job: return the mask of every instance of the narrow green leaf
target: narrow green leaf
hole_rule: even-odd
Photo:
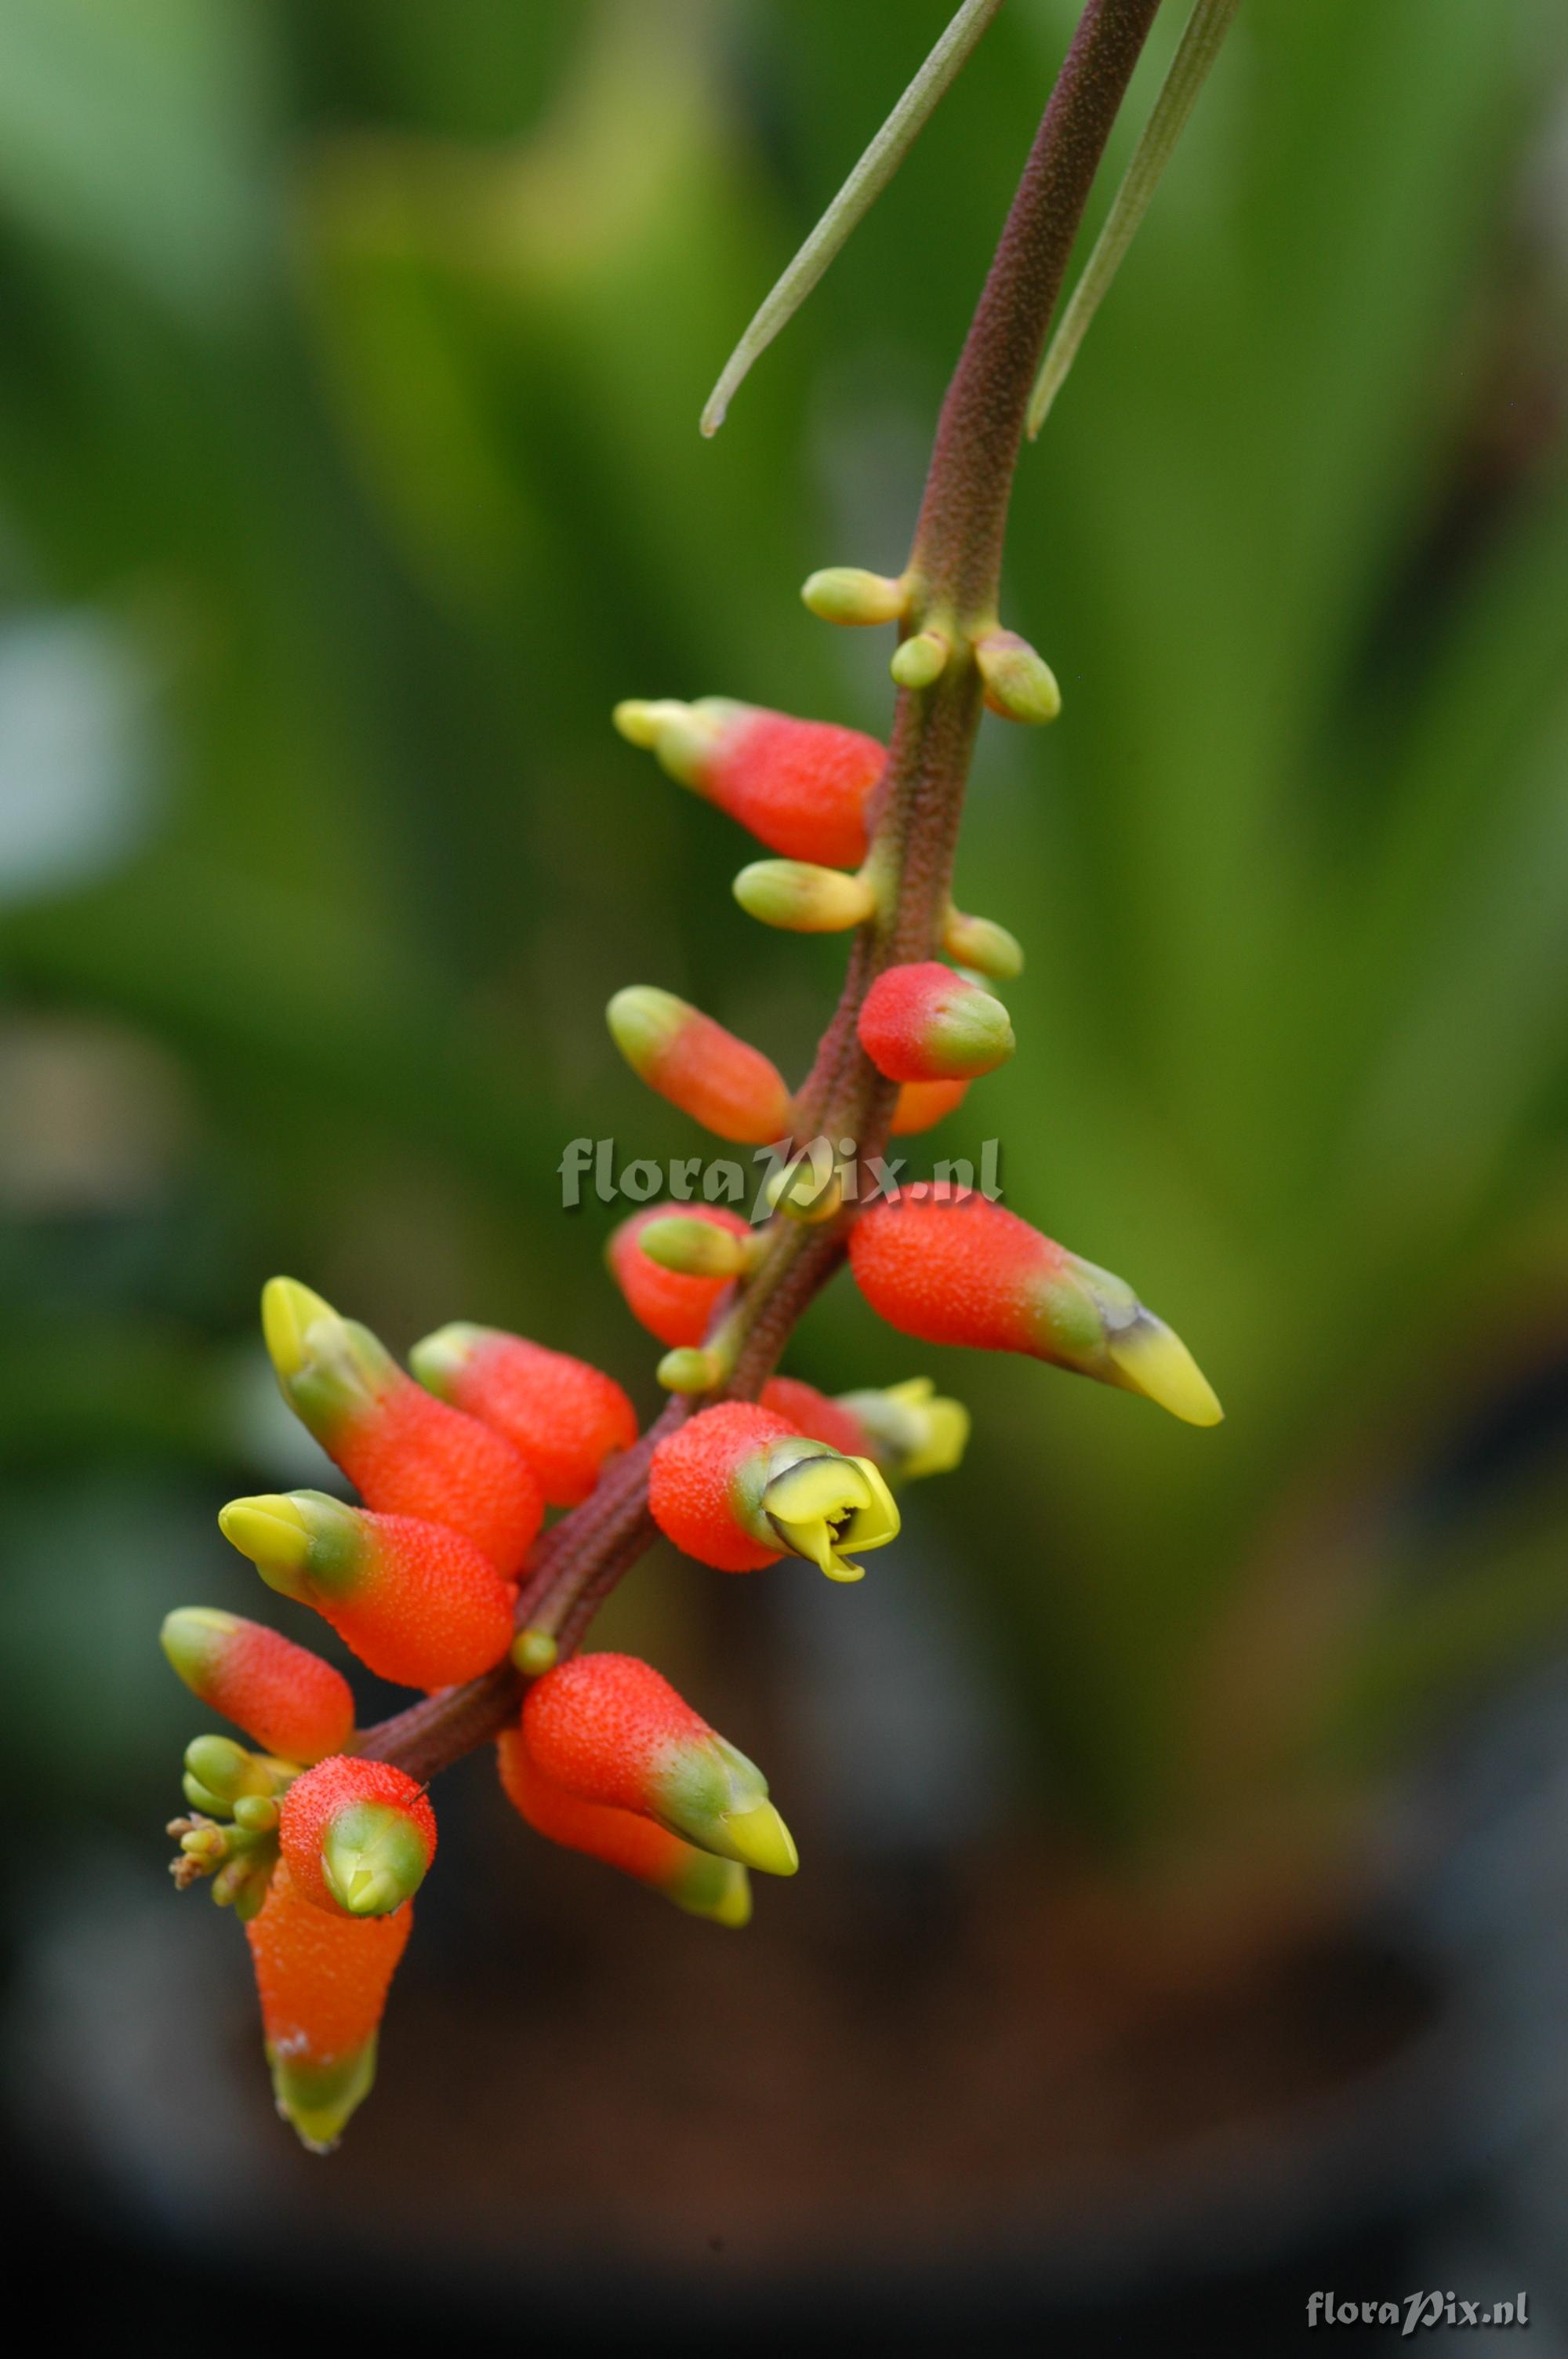
[[[801,306],[887,185],[1000,8],[1002,0],[966,0],[829,206],[757,311],[720,375],[699,420],[702,433],[711,438],[723,423],[731,399],[757,359]]]
[[[1030,402],[1026,428],[1030,440],[1037,437],[1094,316],[1130,245],[1239,5],[1239,0],[1198,0],[1098,241],[1049,343]]]

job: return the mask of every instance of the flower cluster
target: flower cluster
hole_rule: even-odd
[[[797,1854],[760,1772],[644,1662],[604,1653],[563,1659],[549,1631],[518,1620],[521,1582],[547,1506],[579,1506],[639,1437],[633,1406],[615,1380],[580,1360],[493,1329],[454,1323],[413,1348],[407,1375],[375,1336],[296,1280],[276,1278],[263,1292],[263,1331],[284,1397],[360,1493],[361,1506],[314,1490],[241,1498],[222,1508],[219,1527],[274,1590],[318,1612],[359,1660],[382,1678],[438,1695],[514,1663],[527,1699],[497,1741],[503,1791],[535,1832],[631,1875],[693,1913],[735,1928],[752,1913],[748,1870],[793,1875]],[[278,2108],[309,2147],[330,2147],[373,2083],[379,2022],[436,1843],[435,1817],[424,1787],[393,1762],[362,1755],[351,1686],[335,1667],[277,1631],[218,1609],[191,1606],[168,1614],[161,1636],[169,1663],[201,1701],[240,1727],[255,1749],[211,1734],[187,1747],[174,1877],[181,1887],[202,1878],[247,1928]],[[878,1546],[899,1528],[889,1484],[956,1463],[968,1433],[966,1415],[924,1380],[834,1401],[798,1379],[773,1378],[763,1405],[718,1405],[684,1421],[654,1450],[647,1484],[654,1513],[668,1537],[707,1563],[741,1571],[796,1554],[840,1579],[855,1578],[843,1549]],[[662,1337],[697,1339],[734,1272],[683,1277],[641,1254],[615,1253],[631,1306]],[[717,1212],[703,1233],[733,1244],[742,1224]]]
[[[203,1607],[172,1613],[162,1643],[186,1685],[251,1741],[205,1734],[187,1749],[176,1881],[202,1879],[247,1926],[277,2105],[308,2145],[330,2147],[373,2083],[379,2020],[438,1838],[417,1746],[398,1759],[399,1734],[459,1714],[497,1742],[502,1789],[529,1828],[650,1886],[689,1913],[736,1928],[751,1916],[750,1874],[794,1875],[798,1854],[761,1771],[642,1660],[574,1651],[595,1598],[643,1543],[647,1519],[688,1558],[731,1574],[799,1559],[844,1584],[900,1532],[900,1486],[959,1463],[968,1414],[925,1378],[831,1398],[752,1353],[762,1315],[816,1238],[822,1277],[845,1256],[867,1301],[892,1328],[924,1342],[1028,1353],[1145,1395],[1195,1424],[1217,1420],[1219,1406],[1183,1345],[1125,1285],[980,1195],[917,1183],[890,1201],[855,1203],[827,1176],[785,1165],[762,1227],[706,1203],[645,1206],[611,1238],[609,1265],[633,1314],[666,1349],[658,1372],[675,1398],[646,1435],[614,1378],[578,1359],[492,1327],[451,1323],[413,1348],[406,1371],[378,1339],[297,1280],[274,1278],[263,1293],[263,1334],[285,1398],[358,1494],[358,1505],[314,1489],[243,1498],[222,1510],[221,1529],[276,1592],[317,1612],[368,1669],[431,1699],[376,1730],[357,1730],[351,1690],[335,1668],[274,1630]],[[898,890],[878,835],[884,749],[856,732],[712,699],[619,707],[621,731],[782,856],[745,867],[735,891],[754,916],[801,931],[860,927],[870,951],[847,1052],[866,1059],[861,1102],[886,1130],[926,1126],[1014,1048],[1008,1014],[984,984],[1019,973],[1022,953],[1002,929],[949,908],[932,944],[956,963],[885,955]],[[639,1075],[722,1139],[768,1143],[806,1130],[807,1107],[762,1053],[665,991],[635,986],[610,1003],[611,1031]],[[991,633],[971,650],[991,702],[1019,718],[1049,718],[1045,668],[1008,634]],[[930,628],[905,636],[894,669],[906,688],[931,684],[954,651]],[[807,585],[818,611],[888,603],[871,578],[837,574]]]

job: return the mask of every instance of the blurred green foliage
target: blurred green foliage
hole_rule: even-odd
[[[277,1481],[286,1445],[254,1364],[254,1295],[272,1267],[295,1268],[402,1343],[452,1315],[512,1324],[629,1371],[651,1405],[651,1357],[599,1270],[612,1208],[562,1214],[555,1165],[568,1139],[614,1133],[624,1158],[699,1144],[617,1066],[599,1010],[629,980],[677,988],[799,1068],[836,991],[840,949],[765,936],[724,889],[747,845],[611,734],[618,696],[720,692],[886,728],[885,636],[826,631],[795,598],[816,563],[902,564],[940,392],[1073,12],[1064,0],[1012,0],[886,201],[706,445],[695,418],[730,342],[946,17],[941,0],[0,0],[0,549],[7,606],[0,644],[1,1453],[16,1501],[6,1631],[50,1698],[87,1599],[116,1740],[157,1680],[150,1620],[202,1550],[191,1520],[220,1471]],[[1560,153],[1564,28],[1537,0],[1249,0],[1183,150],[1017,492],[1005,617],[1050,653],[1067,702],[1048,735],[987,723],[960,864],[959,897],[1023,937],[1031,966],[1010,997],[1022,1052],[933,1144],[957,1155],[999,1134],[1011,1203],[1135,1284],[1189,1339],[1231,1412],[1212,1436],[1033,1366],[915,1354],[977,1411],[968,1468],[919,1499],[1061,1810],[1103,1839],[1277,1823],[1383,1768],[1461,1692],[1554,1636],[1568,1607],[1568,1495],[1546,1395],[1567,1334],[1568,501],[1562,436],[1568,198]],[[912,1372],[843,1285],[815,1310],[790,1364],[829,1386]],[[1145,106],[1176,22],[1139,78]]]

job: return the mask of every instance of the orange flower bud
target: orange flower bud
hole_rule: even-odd
[[[322,1761],[296,1779],[282,1799],[278,1826],[279,1851],[297,1890],[321,1910],[360,1918],[385,1916],[400,1907],[418,1889],[436,1850],[436,1819],[424,1789],[406,1773],[389,1764],[339,1756]]]
[[[160,1633],[164,1652],[179,1677],[201,1701],[239,1725],[267,1754],[308,1764],[343,1748],[353,1731],[355,1704],[348,1683],[335,1668],[278,1633],[245,1618],[211,1608],[184,1608],[167,1615]]]
[[[371,1331],[343,1319],[319,1296],[295,1280],[271,1280],[263,1294],[264,1333],[284,1396],[324,1449],[377,1511],[446,1524],[472,1541],[506,1579],[517,1574],[542,1521],[545,1499],[527,1461],[497,1431],[438,1400],[406,1375]]]
[[[645,1816],[699,1848],[768,1873],[793,1875],[798,1863],[793,1841],[768,1796],[767,1781],[758,1769],[707,1723],[651,1666],[629,1655],[600,1653],[577,1657],[547,1673],[530,1690],[524,1706],[521,1732],[532,1764],[550,1783],[579,1799]]]
[[[859,865],[868,843],[867,805],[886,765],[886,750],[878,741],[838,724],[806,721],[725,699],[704,699],[695,703],[629,701],[616,708],[615,724],[631,742],[652,748],[667,774],[727,812],[772,850],[788,858],[849,869]]]
[[[260,1995],[265,2045],[278,2110],[313,2151],[329,2151],[373,2083],[378,2030],[389,1986],[412,1928],[412,1907],[406,1905],[389,1917],[359,1919],[329,1912],[304,1897],[281,1860],[273,1873],[265,1904],[245,1926]]]
[[[505,1656],[513,1636],[513,1593],[484,1555],[462,1535],[441,1525],[355,1509],[321,1493],[305,1491],[238,1500],[222,1509],[219,1522],[227,1538],[254,1563],[271,1587],[319,1611],[366,1666],[388,1680],[431,1690],[476,1678]]]
[[[972,1079],[996,1069],[1011,1056],[1016,1044],[1005,1007],[989,994],[936,961],[892,966],[875,980],[861,1006],[857,1023],[860,1043],[879,1071],[888,1077],[905,1083]]]
[[[416,1345],[409,1357],[416,1375],[430,1392],[503,1435],[531,1464],[548,1504],[563,1507],[579,1504],[592,1489],[606,1458],[635,1441],[638,1423],[631,1402],[618,1382],[588,1363],[503,1332],[456,1322]]]
[[[608,1244],[607,1256],[612,1274],[636,1320],[660,1341],[670,1347],[694,1347],[702,1342],[718,1299],[731,1280],[729,1275],[708,1277],[675,1271],[654,1261],[639,1245],[640,1234],[650,1223],[676,1216],[707,1223],[740,1241],[751,1235],[747,1223],[738,1214],[719,1205],[664,1203],[646,1206],[617,1227]]]
[[[935,1185],[869,1207],[851,1231],[849,1251],[854,1277],[870,1306],[901,1332],[928,1342],[1029,1353],[1150,1397],[1189,1423],[1212,1425],[1223,1415],[1217,1398],[1180,1340],[1141,1303],[1124,1281],[1074,1255],[1001,1206],[968,1190]]]
[[[752,1914],[749,1880],[744,1867],[696,1848],[644,1815],[582,1800],[555,1786],[533,1765],[520,1728],[506,1731],[498,1741],[498,1765],[503,1791],[524,1821],[543,1837],[614,1867],[661,1893],[683,1909],[730,1927],[743,1927]]]
[[[722,1139],[743,1144],[764,1145],[789,1134],[795,1118],[790,1093],[776,1068],[762,1053],[678,997],[652,986],[633,986],[617,993],[609,1005],[608,1022],[616,1044],[637,1074],[660,1094]]]

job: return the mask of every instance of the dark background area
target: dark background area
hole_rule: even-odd
[[[843,947],[766,933],[729,896],[750,843],[611,732],[618,697],[720,693],[885,732],[887,635],[827,630],[795,594],[819,563],[902,566],[940,394],[1075,12],[1064,0],[1011,0],[892,190],[706,444],[695,419],[731,342],[946,18],[915,0],[0,0],[0,1638],[7,1663],[5,2061],[18,2225],[63,2321],[259,2346],[314,2330],[503,2345],[679,2337],[773,2349],[838,2321],[906,2347],[1133,2349],[1184,2332],[1252,2352],[1296,2347],[1309,2294],[1534,2296],[1533,2352],[1568,2333],[1561,2217],[1568,2161],[1568,41],[1548,0],[1249,0],[1131,257],[1017,486],[1003,616],[1051,658],[1065,706],[1049,733],[985,723],[959,862],[958,897],[1023,939],[1017,1057],[916,1153],[969,1157],[996,1136],[1011,1205],[1135,1286],[1188,1340],[1229,1410],[1212,1435],[1047,1368],[906,1346],[839,1284],[813,1309],[785,1364],[830,1390],[930,1374],[975,1412],[965,1468],[909,1498],[903,1538],[852,1593],[649,1558],[598,1634],[651,1658],[769,1774],[806,1862],[734,1940],[527,1835],[476,1757],[441,1781],[441,1858],[390,2008],[378,2090],[331,2164],[297,2153],[270,2112],[243,1944],[201,1897],[170,1895],[161,1832],[199,1715],[156,1648],[161,1614],[200,1601],[300,1625],[216,1533],[223,1499],[329,1476],[275,1396],[255,1327],[261,1280],[291,1270],[402,1348],[451,1317],[508,1326],[611,1367],[651,1411],[655,1354],[602,1275],[600,1247],[626,1204],[559,1207],[566,1143],[612,1135],[618,1165],[703,1145],[620,1065],[600,1009],[629,981],[676,989],[799,1071],[837,992]],[[1141,74],[1090,231],[1180,28],[1174,5]]]

